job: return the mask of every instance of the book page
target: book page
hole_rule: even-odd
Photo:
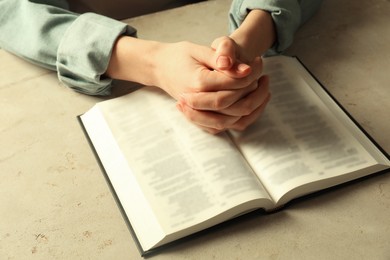
[[[264,201],[266,207],[271,207],[271,200],[235,146],[225,134],[215,136],[207,133],[187,121],[181,113],[176,109],[174,100],[154,88],[145,88],[113,101],[103,102],[98,105],[117,142],[150,206],[166,234],[174,233],[205,221],[226,211],[230,210],[230,216],[223,216],[227,219],[239,214],[241,210],[249,210],[238,206],[245,203],[254,208],[254,202]],[[129,189],[124,184],[118,189]]]
[[[134,175],[128,165],[126,159],[121,152],[119,147],[116,142],[114,137],[98,107],[94,107],[81,116],[80,118],[91,142],[93,142],[93,148],[101,160],[100,161],[104,168],[106,174],[110,173],[109,178],[109,183],[114,188],[113,192],[119,200],[120,206],[124,212],[137,212],[137,214],[127,214],[129,220],[132,224],[132,228],[136,234],[148,234],[148,237],[142,236],[138,236],[138,242],[145,248],[150,248],[163,239],[166,235],[162,229],[158,221],[154,215],[142,191],[138,185]]]
[[[267,60],[265,66],[271,79],[270,85],[272,98],[263,116],[252,126],[243,133],[233,133],[236,142],[264,185],[275,200],[284,203],[293,198],[368,174],[386,168],[378,162],[386,163],[384,158],[375,158],[375,154],[370,154],[356,138],[334,114],[327,106],[336,104],[329,101],[326,106],[299,73],[303,72],[286,66],[290,64],[302,66],[298,63],[286,63],[278,57]],[[290,196],[284,196],[287,192],[291,192]]]

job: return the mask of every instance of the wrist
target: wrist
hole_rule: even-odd
[[[239,28],[233,32],[230,36],[238,45],[243,56],[244,61],[252,61],[255,57],[260,56],[267,50],[272,47],[276,39],[276,33],[275,28],[272,17],[270,13],[265,11],[255,9],[257,10],[251,10]]]
[[[116,42],[114,46],[108,67],[106,71],[106,75],[111,78],[135,82],[147,85],[155,85],[156,81],[156,70],[155,57],[162,44],[158,42],[150,41],[127,36],[121,36]]]

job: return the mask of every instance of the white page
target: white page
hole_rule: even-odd
[[[181,113],[176,110],[175,103],[171,98],[161,92],[157,92],[151,88],[144,88],[112,102],[104,102],[99,105],[118,143],[153,211],[158,217],[161,225],[165,232],[169,234],[190,226],[204,221],[244,202],[261,198],[269,198],[268,194],[262,189],[260,184],[235,147],[229,140],[227,135],[212,136],[187,121]]]
[[[363,147],[347,129],[320,100],[317,95],[294,69],[287,68],[276,58],[267,63],[268,72],[271,78],[271,88],[272,98],[262,118],[253,126],[242,134],[235,134],[237,142],[248,161],[272,196],[275,201],[279,201],[286,192],[309,182],[315,182],[313,186],[302,190],[302,194],[297,191],[296,196],[317,190],[335,184],[330,181],[323,185],[318,183],[319,180],[332,179],[341,173],[354,172],[362,168],[378,165],[377,160],[367,151]],[[376,167],[376,171],[382,167]],[[356,174],[364,174],[360,172]]]
[[[80,117],[91,141],[95,141],[94,146],[96,152],[101,160],[106,172],[110,172],[109,178],[111,183],[115,190],[115,192],[119,199],[122,207],[132,225],[134,231],[137,235],[139,241],[142,247],[147,249],[152,247],[164,238],[166,234],[163,231],[158,221],[153,214],[152,210],[142,191],[136,182],[135,177],[132,171],[128,166],[127,162],[115,140],[112,133],[97,106],[96,106]],[[133,212],[137,212],[137,214],[130,214]]]

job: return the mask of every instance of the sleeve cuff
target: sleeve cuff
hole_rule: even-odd
[[[124,23],[107,17],[92,13],[86,13],[79,16],[66,31],[60,43],[57,53],[57,70],[60,81],[76,91],[91,95],[106,95],[110,93],[112,79],[103,76],[108,66],[114,44],[117,39],[120,35],[127,35],[136,37],[136,30]]]

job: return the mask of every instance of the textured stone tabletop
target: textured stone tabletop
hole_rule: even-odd
[[[101,99],[76,93],[60,85],[55,73],[34,66],[0,49],[0,259],[141,259],[139,253],[77,121],[76,117],[86,111]],[[376,259],[390,259],[390,174],[381,174],[292,204],[281,211],[269,215],[253,214],[156,254],[152,259]],[[390,154],[390,1],[348,1],[327,0],[318,14],[300,30],[288,54],[298,56],[304,63],[363,127]],[[126,20],[138,29],[139,37],[170,42],[188,40],[207,45],[216,37],[227,34],[227,12],[231,2],[227,0],[216,0]]]

